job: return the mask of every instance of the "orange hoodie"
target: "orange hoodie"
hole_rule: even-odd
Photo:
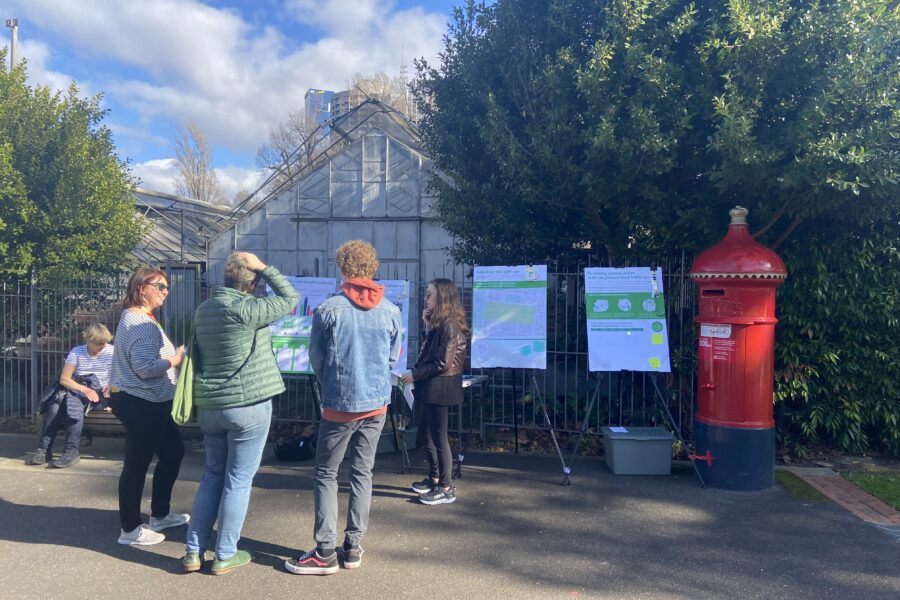
[[[367,310],[377,306],[384,296],[384,286],[376,283],[372,279],[362,278],[349,278],[341,285],[341,290],[354,305]],[[322,418],[332,422],[343,423],[360,420],[388,412],[386,406],[374,410],[360,413],[356,412],[340,411],[327,408],[322,409]]]
[[[357,306],[364,309],[370,309],[378,305],[384,295],[384,286],[376,283],[373,280],[365,278],[349,278],[342,284],[341,289],[350,301]]]

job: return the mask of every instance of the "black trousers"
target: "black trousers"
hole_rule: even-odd
[[[124,464],[118,487],[120,520],[122,529],[126,532],[132,531],[142,523],[140,511],[146,474],[155,454],[158,459],[152,482],[151,516],[159,518],[169,514],[172,490],[177,479],[184,453],[184,445],[178,429],[171,416],[172,402],[151,402],[124,392],[112,393],[112,408],[125,427],[125,455]]]
[[[432,479],[437,479],[443,487],[451,486],[452,456],[448,435],[449,407],[426,403],[423,408],[422,421],[424,428],[424,441],[429,467],[429,474]]]

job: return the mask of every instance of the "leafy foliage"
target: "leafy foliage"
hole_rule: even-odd
[[[422,127],[428,148],[446,179],[436,178],[437,208],[449,231],[457,237],[454,254],[465,261],[544,260],[573,254],[573,247],[591,246],[616,263],[628,257],[701,250],[721,238],[723,216],[737,203],[748,207],[765,243],[777,246],[806,220],[857,203],[870,218],[883,218],[897,209],[898,153],[897,81],[900,10],[889,0],[822,2],[794,0],[608,0],[501,0],[490,6],[471,2],[456,10],[439,67],[420,62],[417,94],[424,107]]]
[[[728,210],[737,204],[748,207],[758,240],[781,251],[792,274],[780,293],[781,334],[777,351],[778,391],[789,423],[785,435],[799,442],[820,440],[856,450],[873,444],[900,452],[896,366],[884,362],[896,354],[896,286],[882,287],[896,269],[897,216],[900,208],[900,6],[893,0],[498,0],[490,5],[470,1],[456,10],[438,66],[419,62],[416,93],[423,108],[422,132],[440,175],[433,179],[437,211],[456,241],[452,250],[457,259],[485,264],[578,260],[588,248],[601,263],[658,262],[685,252],[689,257],[721,240]]]
[[[792,272],[781,291],[780,323],[777,330],[776,359],[780,368],[777,377],[776,400],[782,403],[782,441],[790,447],[808,442],[824,442],[850,451],[863,452],[873,446],[900,455],[900,360],[900,299],[897,292],[900,287],[900,224],[893,222],[861,226],[845,219],[816,223],[814,229],[785,250]]]
[[[53,93],[45,86],[28,87],[24,63],[9,71],[0,69],[0,275],[22,276],[33,270],[43,279],[62,274],[70,277],[88,273],[107,272],[122,264],[128,251],[138,242],[142,228],[136,216],[130,191],[132,183],[126,164],[117,158],[109,129],[101,124],[106,112],[100,108],[100,97],[80,98],[74,83],[65,94]],[[0,50],[0,63],[5,63],[5,51]]]

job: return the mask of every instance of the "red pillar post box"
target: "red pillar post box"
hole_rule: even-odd
[[[699,255],[691,267],[690,276],[699,289],[698,344],[698,398],[695,422],[696,461],[705,482],[712,487],[740,490],[755,490],[769,488],[774,482],[775,431],[773,413],[775,305],[775,290],[787,277],[785,265],[776,253],[752,240],[747,223],[748,210],[739,206],[730,211],[731,223],[723,241]]]

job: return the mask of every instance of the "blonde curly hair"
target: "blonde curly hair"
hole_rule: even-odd
[[[343,275],[348,278],[373,278],[379,266],[376,251],[370,243],[362,240],[351,240],[341,244],[336,253],[336,262]]]

